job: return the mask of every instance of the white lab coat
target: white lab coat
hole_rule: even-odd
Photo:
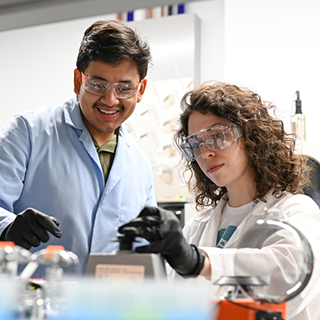
[[[63,238],[59,239],[51,236],[49,241],[29,251],[33,252],[43,249],[48,245],[59,245],[79,256],[79,262],[76,266],[67,268],[65,271],[73,275],[80,275],[84,274],[90,253],[109,252],[118,249],[118,243],[112,240],[117,239],[119,226],[135,218],[146,205],[156,205],[151,164],[146,155],[123,127],[119,136],[115,157],[107,182],[105,183],[99,157],[89,132],[83,123],[77,99],[73,96],[61,105],[40,108],[35,110],[27,110],[11,119],[0,129],[0,234],[15,219],[17,214],[30,207],[55,217],[59,220]],[[33,276],[41,278],[45,275],[45,266],[40,266]]]
[[[270,191],[267,195],[267,203],[259,201],[253,209],[242,221],[226,245],[224,249],[216,248],[217,235],[221,213],[223,208],[227,202],[226,197],[219,202],[216,208],[200,212],[188,221],[184,229],[184,234],[189,243],[195,244],[207,253],[211,262],[212,272],[211,283],[213,283],[223,275],[232,276],[236,275],[235,268],[235,257],[238,265],[243,261],[251,275],[267,273],[265,278],[269,279],[278,277],[280,284],[287,276],[286,270],[290,263],[290,248],[286,247],[284,252],[278,250],[274,244],[268,244],[268,246],[261,249],[250,248],[238,250],[237,249],[244,234],[256,224],[256,221],[262,217],[265,206],[269,209],[274,208],[279,208],[282,215],[287,215],[287,222],[300,230],[308,240],[312,248],[314,256],[314,268],[310,281],[304,290],[297,296],[288,302],[287,313],[287,319],[296,320],[314,320],[319,319],[320,309],[320,211],[318,206],[310,197],[303,195],[294,195],[287,193],[279,199],[274,198]],[[197,281],[203,281],[203,277],[198,277]]]

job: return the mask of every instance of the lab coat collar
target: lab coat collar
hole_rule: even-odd
[[[193,218],[194,222],[191,226],[190,235],[190,240],[189,238],[190,243],[199,244],[201,245],[203,239],[208,246],[208,239],[211,239],[211,246],[216,246],[217,233],[219,228],[221,213],[223,209],[227,202],[228,198],[227,193],[223,197],[214,208],[208,209],[197,213],[195,217]]]
[[[64,117],[66,124],[67,124],[75,129],[79,129],[79,136],[86,128],[83,122],[80,111],[80,108],[78,104],[76,96],[73,96],[68,100],[64,103],[63,107],[64,113]]]
[[[105,195],[111,192],[112,190],[122,178],[124,174],[130,175],[130,172],[127,172],[127,169],[131,161],[130,144],[130,137],[124,128],[122,126],[122,131],[118,138],[118,142],[114,160],[106,186]]]
[[[98,172],[99,172],[98,177],[101,190],[101,194],[105,186],[103,173],[101,167],[100,160],[91,136],[84,123],[81,116],[80,107],[77,100],[77,96],[75,95],[64,103],[63,107],[65,123],[74,129],[74,131],[88,153],[95,164]]]
[[[116,149],[115,157],[104,192],[104,197],[112,191],[112,190],[121,179],[124,174],[131,174],[126,172],[129,164],[131,161],[131,157],[130,148],[133,143],[133,141],[126,129],[122,124]],[[89,154],[99,168],[100,168],[100,161],[90,134],[84,124],[82,120],[80,109],[77,100],[77,96],[75,96],[64,103],[64,115],[66,124],[74,128],[77,134],[79,139],[83,144]],[[103,175],[101,170],[101,186],[104,190],[104,184]]]
[[[224,194],[215,207],[211,209],[207,209],[199,212],[197,214],[194,218],[194,221],[199,222],[206,222],[213,219],[218,219],[218,225],[219,223],[220,217],[222,212],[224,208],[227,203],[228,199],[228,195],[226,194]]]
[[[89,136],[90,135],[84,123],[83,122],[80,110],[80,107],[77,101],[78,100],[76,95],[71,98],[65,102],[64,107],[64,116],[66,124],[67,124],[75,129],[76,129],[79,139],[83,132],[88,132]],[[125,141],[128,146],[130,146],[132,142],[128,137],[128,133],[125,128],[125,126],[121,125],[120,133],[119,136],[125,135]],[[83,138],[81,139],[85,140],[87,139]]]

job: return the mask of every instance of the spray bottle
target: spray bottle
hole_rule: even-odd
[[[301,102],[299,94],[299,91],[296,91],[295,109],[295,113],[292,117],[291,121],[292,127],[292,132],[297,135],[300,139],[305,140],[306,138],[305,116],[305,115],[302,114]]]

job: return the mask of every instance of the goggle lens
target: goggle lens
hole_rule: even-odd
[[[232,124],[216,124],[211,127],[196,132],[189,136],[184,139],[183,143],[181,143],[180,148],[186,160],[191,161],[195,161],[201,156],[202,152],[202,145],[204,145],[211,151],[224,149],[230,146],[240,138],[241,134],[237,126],[231,123]]]
[[[117,98],[122,99],[127,99],[132,97],[137,94],[140,87],[141,81],[137,84],[133,83],[119,82],[121,83],[110,83],[104,80],[88,77],[83,74],[82,79],[83,77],[84,88],[89,92],[95,95],[102,96],[108,93],[111,88],[114,92]]]

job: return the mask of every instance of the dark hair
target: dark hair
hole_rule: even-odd
[[[81,71],[84,72],[90,61],[101,61],[117,65],[125,59],[129,59],[137,64],[138,72],[141,79],[145,78],[148,70],[148,66],[151,61],[151,53],[148,44],[144,41],[141,38],[135,30],[121,22],[114,20],[100,20],[92,24],[85,32],[80,46],[76,64],[77,68]]]
[[[174,142],[177,147],[188,134],[188,121],[191,114],[196,111],[205,114],[210,114],[227,119],[238,126],[242,134],[242,139],[255,173],[256,193],[254,201],[260,200],[266,201],[265,196],[270,189],[274,189],[273,194],[279,199],[285,190],[294,194],[300,192],[303,184],[308,183],[306,161],[305,157],[295,153],[295,135],[285,133],[282,121],[273,117],[268,113],[272,108],[275,113],[276,106],[267,101],[263,101],[259,95],[248,89],[225,83],[209,81],[199,87],[185,94],[181,101],[182,112],[179,119],[180,127],[176,132],[174,138]],[[196,195],[196,207],[215,206],[220,199],[227,191],[225,187],[220,187],[215,184],[204,174],[196,161],[190,162],[184,161],[184,173],[190,172],[188,183],[190,191]]]

